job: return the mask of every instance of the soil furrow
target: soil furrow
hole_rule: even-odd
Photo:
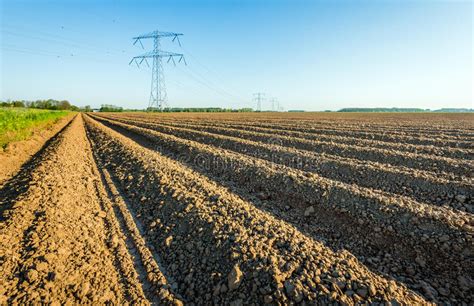
[[[146,271],[141,268],[141,263],[134,252],[133,243],[130,237],[126,235],[125,227],[121,223],[114,210],[113,205],[107,195],[106,191],[101,183],[96,181],[95,190],[101,202],[99,202],[104,213],[101,213],[101,217],[103,217],[108,229],[107,236],[107,242],[115,257],[115,264],[120,273],[121,280],[124,284],[127,294],[127,299],[129,303],[148,304],[151,299],[150,294],[147,289],[146,279],[142,275],[146,275]]]
[[[462,140],[462,138],[474,138],[474,129],[468,121],[450,120],[448,124],[436,124],[436,120],[432,119],[423,121],[418,124],[413,124],[413,120],[405,120],[397,118],[397,124],[391,124],[384,121],[384,123],[373,123],[381,118],[373,118],[369,121],[355,120],[356,121],[339,120],[335,121],[334,119],[324,120],[320,120],[310,119],[306,120],[293,118],[281,119],[258,118],[258,122],[270,126],[275,125],[299,127],[310,127],[315,129],[369,131],[379,131],[385,133],[390,133],[399,134],[403,136],[436,136],[436,138],[450,138],[456,140]],[[192,122],[196,123],[203,122],[210,123],[215,122],[198,115],[197,118],[186,118],[186,122]],[[219,118],[219,121],[233,124],[242,123],[242,120],[231,118]],[[162,120],[173,121],[184,118],[170,116],[172,117],[161,117]],[[243,120],[250,126],[256,122],[255,117],[248,116],[250,120]],[[126,114],[131,118],[143,118],[144,115],[130,114]],[[145,116],[150,119],[154,119],[154,116]]]
[[[294,121],[273,121],[255,120],[253,117],[250,121],[237,120],[221,120],[219,121],[229,126],[238,125],[245,129],[245,127],[262,128],[273,128],[284,131],[305,132],[311,134],[326,136],[350,136],[357,139],[376,140],[392,143],[410,143],[416,145],[433,145],[437,147],[444,146],[448,146],[454,148],[473,148],[472,141],[469,141],[471,136],[461,132],[459,136],[448,136],[443,134],[444,129],[437,132],[429,133],[429,130],[416,133],[391,132],[384,129],[383,127],[378,130],[371,127],[362,127],[360,122],[354,127],[340,128],[332,121],[316,125],[311,121],[301,124]],[[186,120],[186,122],[208,125],[217,122],[204,119],[195,120]],[[169,118],[160,118],[161,122],[171,122],[184,121]],[[126,115],[131,118],[136,118],[139,116]],[[154,117],[144,117],[148,119],[154,120]]]
[[[473,200],[468,197],[474,193],[474,185],[466,180],[455,182],[442,179],[434,174],[423,171],[391,167],[387,165],[373,164],[369,162],[361,163],[356,160],[337,158],[308,152],[272,144],[260,143],[234,137],[163,125],[147,123],[141,123],[140,121],[118,120],[120,122],[130,124],[202,143],[219,147],[243,154],[267,160],[272,162],[286,165],[293,168],[316,173],[324,177],[342,182],[380,190],[387,192],[408,196],[419,201],[441,206],[442,205],[473,213],[474,209]],[[357,172],[357,176],[351,175]],[[462,198],[462,202],[456,199]]]
[[[1,168],[10,176],[0,183],[0,305],[12,304],[203,305],[382,305],[419,305],[423,304],[470,305],[474,303],[474,200],[473,155],[474,125],[470,114],[412,114],[258,113],[170,113],[90,113],[77,116],[62,128],[56,124],[57,133],[40,148],[37,142],[28,153],[39,150],[24,166],[14,162],[27,159],[22,152],[0,160]]]
[[[301,215],[308,210],[331,217],[327,221],[330,225],[341,220],[351,229],[348,233],[343,227],[339,233],[346,242],[349,249],[353,246],[350,242],[362,239],[374,248],[388,252],[394,261],[394,271],[406,279],[414,279],[414,286],[424,286],[422,279],[430,279],[432,284],[441,292],[445,293],[451,291],[449,301],[472,300],[464,281],[458,279],[459,273],[470,269],[469,257],[472,252],[472,216],[433,206],[415,202],[403,197],[388,197],[380,193],[325,179],[318,176],[237,154],[145,129],[114,122],[113,127],[123,133],[132,132],[137,136],[127,135],[135,139],[139,135],[149,141],[151,147],[185,162],[198,172],[210,174],[221,181],[228,181],[235,185],[242,186],[266,200],[273,201],[280,218],[286,218],[288,209],[295,209]],[[412,262],[408,270],[402,272],[400,262]],[[452,284],[459,287],[444,288],[445,284]],[[387,245],[387,241],[398,242]],[[453,248],[458,251],[452,253]],[[439,265],[440,260],[444,266]]]
[[[189,122],[216,121],[235,123],[250,122],[259,122],[267,124],[271,124],[299,126],[312,126],[320,128],[335,128],[368,130],[377,129],[386,130],[384,129],[392,130],[396,132],[402,132],[406,130],[411,130],[422,133],[427,132],[441,133],[445,132],[452,133],[466,133],[467,136],[474,135],[474,129],[471,122],[472,118],[472,114],[454,115],[445,114],[441,115],[428,114],[424,120],[405,114],[395,114],[390,120],[385,114],[362,114],[354,118],[351,114],[333,114],[327,117],[324,113],[314,114],[302,114],[298,115],[286,113],[264,113],[258,114],[246,113],[238,114],[238,119],[235,114],[228,114],[222,113],[212,114],[212,117],[205,114],[193,113],[183,113],[179,114],[165,113],[161,117],[162,120],[179,120],[184,119]],[[155,116],[145,113],[126,113],[119,116],[127,116],[133,118],[146,118],[155,119]]]
[[[133,244],[129,249],[136,252],[139,257],[137,264],[141,273],[143,283],[149,300],[159,305],[167,304],[170,305],[179,305],[183,303],[173,294],[166,278],[163,273],[162,268],[158,265],[159,261],[158,256],[150,249],[152,249],[145,241],[143,235],[143,230],[138,229],[140,227],[136,218],[130,210],[122,194],[118,191],[107,170],[102,167],[102,178],[108,194],[109,198],[113,199],[115,214],[121,227]]]
[[[474,154],[472,150],[466,149],[451,148],[409,144],[405,143],[398,143],[379,141],[364,139],[359,139],[349,136],[334,136],[318,135],[311,133],[276,129],[273,127],[260,127],[248,126],[241,124],[235,124],[231,125],[227,124],[214,123],[210,124],[206,123],[204,126],[207,127],[211,126],[218,128],[229,128],[229,127],[242,130],[274,134],[291,137],[295,139],[312,140],[330,142],[335,142],[350,145],[364,146],[383,149],[414,153],[458,159],[463,159],[470,160],[474,159]],[[196,129],[202,128],[203,124],[194,124],[186,122],[164,122],[168,125]],[[150,121],[142,120],[140,121],[144,123],[146,122],[150,123]],[[132,119],[136,121],[141,119]],[[349,131],[347,135],[351,135]]]
[[[75,116],[71,114],[61,119],[50,127],[40,131],[35,132],[29,139],[10,143],[5,151],[0,150],[0,186],[7,180],[12,178],[15,174],[19,172],[22,165],[26,163],[45,148],[48,144],[50,139],[52,139],[62,132],[71,122]]]
[[[464,161],[415,153],[400,152],[396,151],[351,145],[346,145],[335,142],[328,142],[312,140],[298,139],[291,137],[278,135],[271,133],[263,133],[246,131],[229,128],[203,127],[197,129],[198,130],[261,142],[271,142],[281,145],[323,154],[328,154],[343,157],[389,164],[396,166],[402,166],[422,170],[426,170],[440,173],[445,172],[460,176],[471,177],[474,172],[474,163],[468,161]]]
[[[37,182],[41,182],[43,176],[46,169],[54,164],[56,160],[50,157],[57,155],[58,148],[64,141],[64,132],[70,128],[70,122],[62,131],[46,142],[42,149],[37,152],[30,160],[21,167],[19,172],[13,177],[7,181],[5,181],[1,187],[0,209],[1,213],[0,226],[0,264],[1,270],[0,303],[6,303],[17,290],[16,286],[19,282],[21,260],[20,262],[21,243],[26,240],[25,235],[28,229],[35,219],[35,210],[40,206],[40,200],[30,196],[27,191],[34,192],[37,188]]]
[[[423,134],[423,136],[399,135],[393,135],[384,131],[376,132],[364,130],[360,131],[356,131],[349,129],[326,129],[306,127],[296,127],[290,126],[286,127],[282,127],[270,125],[269,126],[278,130],[286,130],[317,134],[318,135],[339,136],[346,136],[350,135],[350,137],[370,140],[374,140],[395,143],[404,143],[416,145],[420,145],[442,147],[473,149],[472,142],[463,140],[442,138],[440,139],[428,137]],[[262,125],[255,124],[257,127]],[[264,125],[261,127],[269,127]]]
[[[74,304],[78,303],[121,304],[128,302],[146,302],[140,287],[136,282],[136,277],[126,251],[123,257],[117,256],[120,248],[108,246],[108,241],[114,231],[97,191],[97,182],[101,181],[94,173],[94,163],[91,150],[87,140],[81,116],[77,116],[65,130],[50,141],[47,147],[28,165],[16,176],[2,187],[2,207],[5,207],[0,225],[0,257],[2,270],[0,292],[0,303],[19,304],[32,304],[45,303]],[[28,183],[24,183],[27,177]]]
[[[402,125],[394,127],[392,126],[359,124],[347,125],[335,125],[334,122],[329,122],[315,123],[311,121],[302,123],[300,122],[276,122],[268,121],[264,122],[260,121],[262,127],[271,127],[277,125],[284,128],[290,127],[316,130],[322,132],[326,131],[331,132],[360,132],[364,133],[368,131],[372,131],[378,134],[393,136],[409,137],[434,138],[440,140],[466,140],[474,137],[474,135],[464,130],[450,130],[445,127],[436,130],[431,124],[429,129],[425,129],[421,126],[417,126],[407,130]],[[231,123],[235,124],[240,123],[237,121]],[[252,124],[247,125],[252,127]]]
[[[239,304],[259,303],[276,301],[280,303],[303,302],[327,303],[336,301],[351,304],[363,301],[371,302],[396,300],[402,303],[425,303],[420,298],[400,284],[371,273],[351,255],[344,251],[335,253],[320,243],[307,237],[291,226],[256,208],[227,190],[179,163],[145,148],[109,129],[88,119],[88,127],[93,140],[97,145],[98,153],[111,174],[121,185],[122,190],[132,199],[132,207],[146,229],[145,234],[152,238],[167,270],[176,281],[176,289],[187,301],[196,303]]]

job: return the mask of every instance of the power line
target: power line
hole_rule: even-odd
[[[2,29],[0,30],[3,34],[12,36],[16,36],[43,41],[50,43],[52,43],[80,49],[85,49],[95,53],[106,54],[115,54],[130,55],[131,53],[129,51],[105,47],[77,41],[58,35],[42,31],[35,30],[28,30],[27,28],[15,26],[3,25],[3,27],[14,29],[24,29],[24,31],[14,31],[6,29]],[[26,31],[27,33],[23,32]]]
[[[102,63],[106,62],[109,63],[113,63],[112,61],[85,56],[79,53],[73,52],[63,52],[61,53],[44,50],[27,48],[22,47],[8,44],[1,44],[0,49],[6,52],[21,53],[34,55],[43,56],[53,57],[59,60],[64,60],[62,59],[71,60],[81,60],[90,61],[98,63]]]
[[[186,70],[180,69],[183,73],[187,75],[188,77],[189,78],[207,88],[227,99],[231,100],[232,101],[239,100],[239,98],[234,96],[223,90],[219,88],[214,86],[204,78],[200,76],[191,70]]]
[[[183,69],[178,66],[174,67],[181,71],[180,72],[190,80],[192,81],[194,86],[190,89],[190,84],[184,84],[181,82],[176,81],[178,80],[171,80],[171,82],[176,84],[180,87],[187,90],[191,90],[197,93],[201,94],[205,92],[211,91],[220,95],[223,97],[225,97],[226,101],[234,101],[229,99],[229,97],[225,95],[217,89],[204,82],[192,74],[188,71]],[[145,68],[152,70],[151,69],[151,67],[146,66]]]
[[[23,26],[19,27],[4,24],[1,26],[8,29],[0,29],[1,32],[7,35],[23,37],[60,45],[65,46],[65,52],[58,52],[57,48],[53,51],[34,49],[26,47],[0,45],[0,48],[9,52],[14,52],[34,54],[38,55],[55,57],[58,59],[69,59],[67,60],[77,59],[92,60],[98,62],[104,62],[104,60],[86,57],[81,53],[97,53],[109,55],[114,54],[128,55],[128,51],[109,48],[103,48],[87,43],[82,43],[57,34],[53,34],[43,31],[38,31],[37,29],[29,30]],[[245,99],[224,88],[221,83],[222,77],[202,63],[198,58],[183,48],[186,52],[193,60],[190,66],[186,66],[186,69],[180,69],[189,78],[201,87],[206,88],[230,101],[239,101],[239,103],[246,104]],[[163,75],[163,68],[157,74],[156,70],[152,69],[152,87],[155,83],[155,96],[160,96],[156,94],[157,80],[161,79],[163,99],[160,99],[166,104],[166,93]],[[215,82],[208,78],[206,73],[201,73],[196,65],[191,65],[195,63],[204,69],[202,71],[211,73],[218,77]],[[135,62],[140,66],[144,61],[145,55],[151,58],[151,53],[134,58],[140,58],[139,62]],[[173,36],[174,33],[161,32],[174,40],[179,39]],[[169,59],[169,53],[162,53],[161,56]],[[16,29],[23,29],[24,33],[16,31]],[[72,31],[67,26],[66,31]],[[142,44],[141,40],[134,42]],[[143,39],[153,37],[140,37]],[[153,77],[153,71],[156,76],[157,77]],[[60,29],[65,29],[62,25]],[[147,66],[149,61],[145,61]],[[180,53],[180,61],[182,55]],[[175,53],[172,57],[176,56]]]
[[[225,79],[219,74],[215,71],[211,69],[205,65],[194,55],[184,47],[181,48],[185,51],[185,54],[195,60],[193,61],[196,63],[209,73],[212,74],[213,74],[221,81]],[[246,100],[246,99],[241,96],[231,93],[227,90],[224,90],[230,95],[236,97],[238,97],[242,102]],[[228,87],[233,90],[231,91],[237,92],[239,92],[238,91],[231,87]],[[190,67],[191,65],[187,66],[191,69]]]
[[[187,66],[191,73],[193,73],[200,78],[205,82],[209,84],[213,87],[216,88],[225,95],[226,95],[236,100],[245,100],[240,97],[229,92],[208,79],[200,73],[189,66]]]

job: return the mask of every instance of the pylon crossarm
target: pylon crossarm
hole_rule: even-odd
[[[160,37],[173,37],[173,42],[178,36],[182,36],[183,35],[182,33],[166,32],[156,31],[155,31],[135,37],[132,38],[136,40],[143,39],[153,38]]]
[[[172,40],[173,43],[176,39],[178,43],[181,48],[181,42],[180,44],[179,36],[177,35],[175,35]]]
[[[170,52],[158,50],[159,51],[152,51],[145,53],[141,55],[136,56],[133,58],[145,58],[162,57],[166,57],[173,56],[180,57],[184,57],[184,55],[183,54]]]
[[[167,63],[169,63],[171,60],[173,63],[175,67],[176,65],[176,63],[173,56],[169,56]]]
[[[187,63],[184,57],[185,56],[181,56],[179,60],[178,59],[178,63],[181,63],[182,60],[187,67]]]
[[[143,50],[144,48],[144,46],[140,39],[141,38],[136,38],[133,44],[134,45],[136,45],[137,42],[139,42]]]

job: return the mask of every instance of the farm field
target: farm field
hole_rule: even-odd
[[[12,177],[0,181],[0,285],[0,303],[51,302],[72,303],[213,304],[252,305],[269,304],[346,304],[396,302],[409,305],[428,304],[474,304],[474,116],[470,114],[284,113],[88,113],[77,115]]]

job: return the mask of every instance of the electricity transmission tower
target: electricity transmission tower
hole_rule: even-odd
[[[176,64],[174,57],[178,58],[178,64],[182,61],[186,64],[186,62],[183,54],[164,51],[160,49],[160,42],[161,38],[172,38],[172,42],[177,41],[180,46],[179,36],[184,34],[169,32],[153,31],[153,32],[135,37],[133,37],[134,41],[133,45],[135,45],[138,41],[144,50],[142,39],[153,39],[153,50],[138,56],[133,57],[129,64],[136,63],[138,68],[144,61],[149,68],[148,58],[153,60],[152,69],[152,73],[151,90],[148,110],[152,110],[157,109],[161,111],[167,102],[167,97],[164,79],[164,73],[162,63],[163,58],[167,59],[168,64],[171,60],[175,66]]]
[[[271,103],[272,111],[279,111],[279,103],[277,99],[275,98],[271,98],[270,101]]]
[[[254,93],[254,101],[258,102],[257,103],[257,111],[261,111],[262,110],[261,107],[261,103],[264,99],[264,95],[266,94],[260,92],[258,93]]]

